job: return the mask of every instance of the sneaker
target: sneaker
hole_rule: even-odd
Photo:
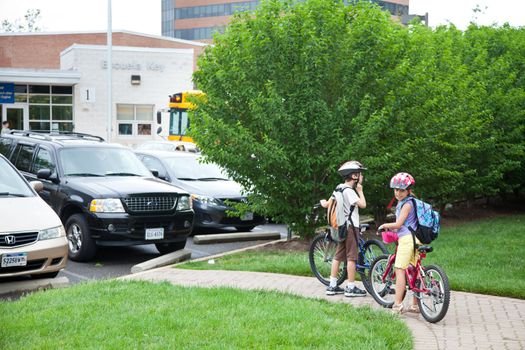
[[[355,288],[351,289],[347,286],[344,291],[344,295],[347,297],[362,297],[366,296],[366,292],[363,290],[355,286],[353,287]]]
[[[401,315],[404,311],[404,305],[402,304],[394,304],[391,310],[392,314]]]
[[[328,286],[326,289],[326,295],[333,295],[340,294],[344,293],[344,290],[338,286],[332,287],[333,286]]]

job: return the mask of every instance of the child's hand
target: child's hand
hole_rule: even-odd
[[[320,203],[323,208],[327,208],[328,206],[328,201],[324,200],[326,199],[321,199],[323,200],[320,200]]]
[[[359,191],[363,191],[363,187],[361,183],[359,181],[356,186],[356,190]]]

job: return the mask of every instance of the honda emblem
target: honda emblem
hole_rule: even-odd
[[[16,237],[13,235],[9,235],[4,237],[5,243],[8,245],[14,245],[16,242]]]

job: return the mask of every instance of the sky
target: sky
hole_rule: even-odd
[[[23,17],[28,9],[41,9],[41,15],[38,24],[44,32],[85,31],[106,30],[108,22],[107,18],[108,0],[0,0],[0,22],[6,19],[12,22]],[[525,26],[525,0],[410,0],[410,13],[423,15],[429,12],[429,25],[433,27],[437,25],[452,23],[460,29],[465,29],[472,20],[481,25],[502,24],[507,22],[514,26]],[[112,0],[112,30],[125,30],[155,35],[161,35],[161,0]],[[479,4],[480,13],[474,14],[473,9]]]

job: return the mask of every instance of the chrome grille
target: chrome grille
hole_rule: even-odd
[[[134,197],[124,198],[123,200],[126,206],[130,212],[149,212],[170,211],[174,209],[176,205],[177,201],[177,196],[146,196],[142,197]]]
[[[0,233],[0,247],[10,248],[24,245],[33,243],[37,241],[38,237],[38,232],[21,232],[17,233]]]

